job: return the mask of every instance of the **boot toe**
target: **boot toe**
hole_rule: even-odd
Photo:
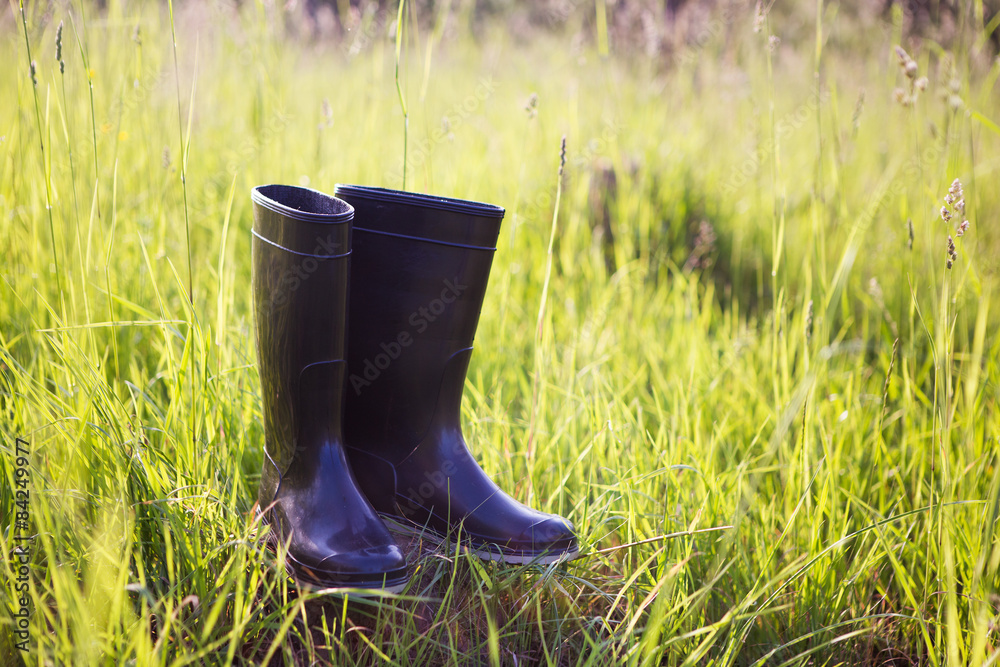
[[[329,556],[317,563],[317,567],[325,571],[357,577],[381,578],[383,574],[401,571],[405,572],[406,566],[405,557],[399,547],[395,544],[389,544],[362,548]]]
[[[296,580],[312,588],[354,587],[361,588],[397,588],[408,580],[405,556],[400,548],[381,524],[369,526],[362,532],[344,531],[337,533],[321,532],[322,538],[316,536],[316,532],[324,526],[302,523],[299,530],[293,531],[287,553],[287,566]]]
[[[405,557],[401,549],[396,544],[387,544],[340,552],[312,558],[304,554],[289,554],[289,560],[293,574],[299,581],[318,588],[346,587],[399,589],[408,579]]]
[[[483,536],[469,535],[473,542],[474,553],[483,559],[500,561],[510,564],[547,564],[555,562],[572,560],[579,555],[579,546],[571,523],[559,516],[534,512],[540,517],[518,532],[513,532],[491,538]]]
[[[577,539],[572,524],[564,518],[554,515],[546,515],[545,517],[527,527],[514,541],[517,545],[523,545],[522,550],[532,554],[557,556],[570,554],[578,551]]]

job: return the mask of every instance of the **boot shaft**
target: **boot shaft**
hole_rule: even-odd
[[[500,208],[482,204],[354,186],[338,186],[335,192],[357,208],[357,225],[354,229],[348,352],[349,379],[344,421],[345,448],[360,487],[375,509],[438,535],[462,535],[477,556],[514,563],[549,563],[572,557],[580,551],[571,525],[560,517],[533,510],[504,493],[479,466],[462,433],[460,419],[461,398],[503,212]]]
[[[418,443],[435,421],[458,425],[461,389],[486,290],[504,209],[489,205],[372,188],[338,185],[334,193],[355,207],[357,219],[353,240],[353,262],[350,295],[351,326],[348,337],[348,376],[346,408],[347,434],[349,440],[386,443],[402,452]]]
[[[315,191],[290,186],[270,185],[253,189],[254,221],[252,244],[252,286],[254,297],[256,339],[267,437],[266,451],[280,473],[287,472],[296,454],[307,459],[310,454],[296,443],[341,439],[341,413],[345,367],[346,325],[353,210],[347,203]]]

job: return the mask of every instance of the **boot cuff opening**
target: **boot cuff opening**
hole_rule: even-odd
[[[375,187],[344,184],[336,184],[335,193],[339,196],[364,198],[373,200],[418,206],[456,212],[465,214],[502,219],[505,212],[504,208],[490,204],[473,201],[383,188]]]
[[[343,200],[309,188],[277,184],[253,187],[251,198],[254,203],[293,219],[310,222],[327,223],[341,223],[351,221],[354,216],[354,209],[350,204]]]

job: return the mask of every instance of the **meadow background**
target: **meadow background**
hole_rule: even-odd
[[[789,5],[608,0],[406,2],[399,33],[397,4],[272,2],[9,2],[0,19],[0,431],[0,610],[0,665],[28,664],[953,665],[1000,665],[1000,463],[998,397],[1000,104],[996,5],[988,2],[818,2]],[[277,181],[332,191],[336,182],[402,187],[405,125],[401,97],[407,111],[406,188],[491,202],[507,209],[463,402],[464,431],[483,467],[519,500],[572,519],[587,556],[564,566],[511,568],[409,542],[413,582],[402,595],[363,603],[296,594],[277,556],[265,551],[253,510],[264,443],[250,304],[250,187]],[[18,537],[30,536],[30,651],[16,651]],[[964,186],[965,213],[946,223],[939,211],[955,178]],[[18,508],[13,491],[26,478],[31,500]],[[30,455],[18,462],[17,437],[29,442]]]

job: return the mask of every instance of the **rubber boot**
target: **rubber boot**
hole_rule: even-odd
[[[334,193],[356,207],[351,288],[345,439],[348,455],[361,489],[379,512],[441,536],[460,536],[480,558],[511,563],[545,563],[574,557],[579,551],[572,527],[565,519],[528,508],[503,492],[482,470],[466,445],[460,425],[460,406],[468,364],[504,210],[491,205],[376,188],[338,185]]]
[[[342,436],[342,418],[346,372],[345,341],[353,208],[343,201],[311,189],[279,185],[265,185],[253,189],[252,284],[255,314],[256,338],[265,427],[265,456],[259,492],[259,506],[271,528],[271,538],[288,544],[287,565],[300,586],[308,589],[342,587],[401,589],[407,580],[405,558],[376,512],[360,491],[345,457]]]

